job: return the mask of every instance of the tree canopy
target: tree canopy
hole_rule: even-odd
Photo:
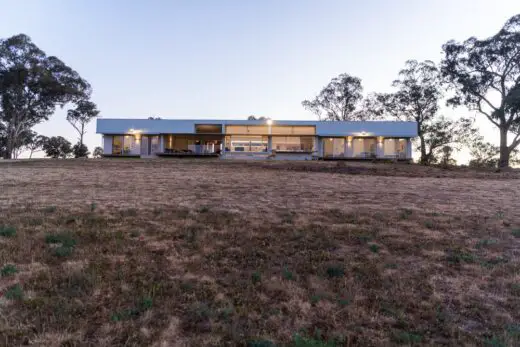
[[[33,43],[27,35],[21,34],[9,38],[0,40],[0,120],[5,148],[2,154],[6,158],[12,158],[15,153],[23,144],[20,143],[20,137],[35,125],[47,119],[55,110],[58,105],[62,107],[69,102],[75,102],[89,98],[91,87],[79,74],[56,57],[47,55]]]
[[[443,97],[443,90],[439,70],[432,61],[419,62],[414,60],[410,60],[405,63],[405,67],[399,72],[399,77],[391,84],[397,90],[392,93],[371,94],[365,103],[366,112],[372,114],[376,117],[382,117],[407,121],[417,121],[418,133],[418,148],[420,152],[420,164],[431,164],[437,161],[444,147],[450,145],[450,149],[465,140],[475,131],[471,120],[463,118],[454,121],[439,114],[440,101]]]
[[[365,113],[357,110],[363,98],[363,88],[360,78],[346,74],[342,74],[337,77],[333,78],[320,92],[312,101],[306,100],[302,101],[302,106],[317,115],[320,120],[338,121],[363,120],[367,118]]]
[[[43,146],[43,150],[45,151],[47,157],[56,158],[62,158],[64,159],[70,156],[73,151],[72,146],[70,142],[64,138],[60,136],[55,136],[57,137],[52,137],[46,140]]]
[[[448,101],[455,106],[463,105],[486,117],[500,132],[499,167],[509,167],[509,159],[512,151],[520,145],[520,15],[516,15],[508,20],[503,27],[496,35],[482,40],[472,37],[461,43],[454,41],[449,41],[443,46],[444,56],[441,67],[443,76],[456,95]],[[512,140],[508,141],[508,134],[512,134]]]
[[[85,127],[89,122],[99,114],[96,104],[88,100],[79,100],[77,103],[75,108],[68,110],[66,119],[73,127],[78,133],[79,137],[79,144],[83,146],[83,137],[86,132]]]

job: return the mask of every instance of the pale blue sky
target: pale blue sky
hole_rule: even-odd
[[[310,1],[298,0],[147,1],[55,0],[1,0],[0,38],[25,32],[49,55],[56,55],[86,78],[93,86],[93,101],[97,103],[103,117],[122,117],[139,118],[154,115],[166,118],[245,118],[251,114],[279,119],[315,119],[314,115],[301,108],[301,101],[314,96],[333,77],[345,72],[362,78],[365,92],[389,91],[391,82],[407,59],[430,59],[438,62],[441,57],[441,45],[450,39],[464,40],[470,36],[485,37],[496,33],[507,19],[520,12],[519,0],[397,0],[339,1],[319,0]],[[59,109],[51,120],[34,128],[45,135],[61,135],[76,143],[77,136],[65,119],[65,111]],[[91,149],[101,142],[93,121],[88,128],[86,143]],[[455,113],[467,115],[468,111],[460,107]],[[492,139],[493,132],[485,128],[484,133]],[[482,120],[481,125],[490,128],[490,124]]]

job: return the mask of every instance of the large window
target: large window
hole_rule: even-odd
[[[314,149],[314,138],[311,136],[272,136],[272,149],[281,152],[312,152]]]
[[[272,126],[271,133],[271,134],[276,135],[315,135],[315,127],[313,126]]]
[[[407,144],[406,139],[398,139],[390,138],[388,139],[384,139],[384,156],[387,157],[406,157],[406,148]]]
[[[267,136],[226,136],[226,150],[233,152],[267,152],[268,142]]]
[[[196,124],[195,127],[195,131],[196,133],[209,134],[218,134],[222,133],[222,125],[218,124]]]
[[[315,126],[283,126],[271,125],[273,126],[265,125],[226,125],[225,130],[226,134],[237,135],[267,135],[271,134],[276,135],[315,135]]]
[[[227,125],[225,129],[226,133],[227,134],[246,135],[250,134],[255,135],[267,135],[269,132],[269,127],[266,125],[231,125]]]
[[[345,153],[344,154],[345,146],[345,139],[343,138],[324,138],[323,140],[324,152],[324,156],[329,157],[343,157]]]
[[[376,152],[377,144],[375,138],[354,138],[352,142],[353,148],[353,156],[360,158],[376,158]]]
[[[117,155],[130,154],[131,153],[135,143],[133,135],[126,135],[122,136],[113,136],[112,139],[112,153],[113,155]]]

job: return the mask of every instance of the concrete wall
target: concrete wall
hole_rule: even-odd
[[[103,138],[103,154],[112,154],[112,136],[108,135],[104,135]]]

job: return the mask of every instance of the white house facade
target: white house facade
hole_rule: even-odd
[[[323,159],[345,160],[352,159],[381,159],[412,160],[412,138],[417,137],[417,123],[396,121],[293,121],[271,120],[232,120],[160,119],[115,119],[99,118],[97,122],[97,133],[102,134],[103,154],[107,157],[212,157],[252,159],[289,159],[300,160]]]

